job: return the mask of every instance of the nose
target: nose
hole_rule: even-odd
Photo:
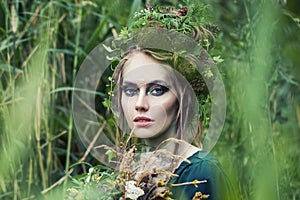
[[[145,91],[141,90],[138,96],[135,106],[136,111],[143,112],[145,112],[149,110],[149,105],[148,98]]]

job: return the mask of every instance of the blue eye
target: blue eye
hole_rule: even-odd
[[[132,88],[124,88],[123,91],[126,96],[130,97],[134,96],[138,94],[138,89]]]
[[[159,85],[155,85],[155,86],[150,87],[147,92],[147,94],[149,94],[155,96],[160,96],[164,94],[169,91],[169,88],[168,88],[164,86]]]
[[[158,84],[150,84],[146,89],[146,95],[156,96],[160,96],[164,94],[169,91],[169,88],[165,86]],[[131,97],[138,95],[139,95],[141,89],[135,86],[127,85],[121,87],[123,92],[126,96]]]

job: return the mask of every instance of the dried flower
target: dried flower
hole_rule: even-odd
[[[133,200],[137,200],[140,196],[144,195],[144,191],[140,188],[136,186],[136,182],[134,181],[127,181],[125,187],[125,197],[130,199]]]
[[[159,179],[156,184],[157,187],[161,187],[166,185],[165,184],[163,180],[161,179]]]
[[[206,199],[210,196],[208,195],[202,194],[201,192],[196,192],[195,195],[192,200],[201,200]]]

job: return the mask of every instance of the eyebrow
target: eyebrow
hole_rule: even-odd
[[[156,84],[164,86],[169,87],[170,84],[166,83],[165,81],[159,80],[156,80],[152,81],[146,84],[146,86],[151,86]],[[129,86],[133,85],[131,86],[138,86],[138,84],[128,81],[124,81],[124,84],[123,85]]]

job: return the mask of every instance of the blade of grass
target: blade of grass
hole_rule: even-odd
[[[245,79],[242,84],[245,90],[245,97],[242,102],[245,128],[243,133],[248,136],[248,143],[246,143],[246,152],[249,152],[252,165],[248,170],[252,176],[253,182],[253,193],[250,197],[253,199],[274,199],[278,198],[276,174],[276,163],[274,159],[274,155],[271,150],[270,142],[272,139],[271,121],[269,112],[268,83],[271,71],[273,61],[271,56],[272,52],[272,46],[274,39],[274,33],[269,29],[274,29],[274,21],[276,21],[276,8],[270,2],[264,1],[257,6],[261,9],[258,17],[252,20],[254,33],[252,35],[254,43],[250,50],[249,64],[250,68],[247,74],[244,74]]]
[[[140,0],[134,0],[132,3],[131,7],[130,12],[127,23],[127,26],[129,26],[131,22],[131,20],[135,13],[141,9],[142,5],[142,1]]]
[[[67,172],[69,170],[70,162],[71,144],[72,142],[73,124],[73,115],[72,110],[70,111],[69,120],[68,132],[67,149],[66,159],[65,170]],[[80,32],[82,17],[82,10],[81,1],[78,2],[78,7],[77,14],[78,22],[77,26],[75,39],[76,41],[76,46],[79,46]],[[75,53],[73,67],[72,81],[74,82],[76,74],[77,69],[78,55],[78,48],[75,48]],[[63,183],[66,184],[67,182],[67,178],[66,181]]]

